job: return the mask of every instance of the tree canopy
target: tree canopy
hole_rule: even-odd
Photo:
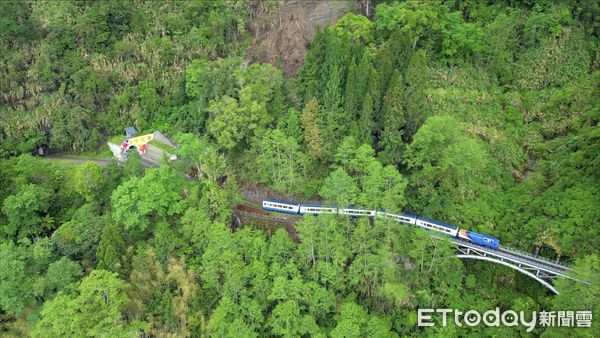
[[[417,326],[418,308],[535,311],[599,311],[598,264],[600,241],[600,85],[599,58],[600,8],[595,1],[348,1],[349,12],[338,2],[200,0],[181,2],[115,1],[78,2],[70,1],[0,1],[0,336],[203,337],[313,337],[528,336],[523,327]],[[258,209],[264,197],[302,203],[416,214],[498,237],[503,245],[573,266],[573,279],[557,279],[554,284],[560,295],[553,297],[533,279],[505,267],[484,262],[458,260],[451,244],[425,231],[380,218],[282,215]],[[178,161],[159,161],[150,167],[142,154],[131,150],[125,163],[107,160],[106,141],[123,140],[123,128],[131,125],[143,135],[158,130],[174,139]],[[598,324],[594,319],[591,328],[537,327],[532,335],[546,337],[595,336]],[[280,42],[298,43],[305,55],[294,55],[297,73],[284,73],[278,55]],[[256,57],[256,46],[267,46],[269,57]]]

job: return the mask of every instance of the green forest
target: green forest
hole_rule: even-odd
[[[600,317],[600,3],[586,0],[516,1],[439,0],[435,1],[367,1],[372,13],[348,12],[333,24],[316,29],[299,70],[288,75],[279,64],[252,62],[247,52],[257,38],[251,29],[258,16],[275,19],[286,1],[134,1],[0,1],[0,337],[530,337],[597,337]],[[572,274],[591,285],[560,277],[555,282],[556,296],[533,279],[502,265],[457,258],[450,242],[432,238],[427,231],[380,219],[305,215],[294,226],[274,226],[258,221],[232,227],[232,214],[237,205],[251,204],[243,193],[250,190],[284,197],[291,201],[320,201],[325,204],[412,213],[499,238],[503,245],[567,264],[578,271]],[[417,326],[417,308],[487,309],[521,311],[593,311],[592,328],[538,327],[529,334],[524,326]],[[124,165],[89,161],[68,164],[38,155],[39,151],[85,158],[110,156],[106,142],[130,126],[145,132],[159,131],[175,139],[181,161],[149,168],[134,151]],[[188,164],[200,170],[196,181],[184,176]]]

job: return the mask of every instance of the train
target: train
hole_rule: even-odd
[[[453,225],[429,219],[419,216],[405,213],[397,214],[382,211],[353,208],[339,208],[331,206],[297,204],[274,200],[263,200],[262,205],[263,209],[271,211],[300,215],[309,214],[315,215],[324,214],[335,214],[353,217],[366,217],[392,220],[401,223],[412,225],[442,234],[451,237],[456,238],[476,244],[497,249],[500,243],[499,239],[489,234],[482,234],[459,228]]]

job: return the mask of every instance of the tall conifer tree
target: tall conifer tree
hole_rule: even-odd
[[[312,98],[305,106],[301,114],[300,120],[303,130],[303,138],[310,157],[314,160],[318,160],[322,155],[324,142],[323,141],[322,134],[318,122],[318,115],[320,107],[316,99]]]
[[[414,135],[423,123],[429,114],[426,97],[427,79],[427,66],[426,55],[423,50],[419,50],[412,55],[406,73],[406,85],[407,83],[405,107],[406,117],[406,125],[404,137],[406,141],[410,141]]]
[[[389,164],[396,164],[400,163],[404,146],[402,138],[404,133],[403,129],[405,125],[405,113],[404,108],[406,88],[400,71],[397,68],[393,73],[392,77],[390,81],[390,85],[384,97],[382,111],[384,119],[384,125],[383,130],[380,136],[381,157],[384,163]]]
[[[363,102],[363,107],[361,111],[360,117],[360,121],[359,125],[361,133],[361,142],[371,145],[373,141],[372,136],[374,124],[373,113],[373,99],[370,93],[368,91]]]

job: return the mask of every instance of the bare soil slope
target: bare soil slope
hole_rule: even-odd
[[[252,62],[267,62],[273,64],[280,62],[286,75],[294,75],[303,62],[305,53],[309,46],[317,26],[322,27],[333,24],[347,12],[361,12],[361,2],[354,0],[334,0],[326,1],[308,0],[304,1],[298,0],[288,0],[269,6],[257,5],[253,12],[251,26],[255,39],[255,44],[248,50],[247,59]]]

